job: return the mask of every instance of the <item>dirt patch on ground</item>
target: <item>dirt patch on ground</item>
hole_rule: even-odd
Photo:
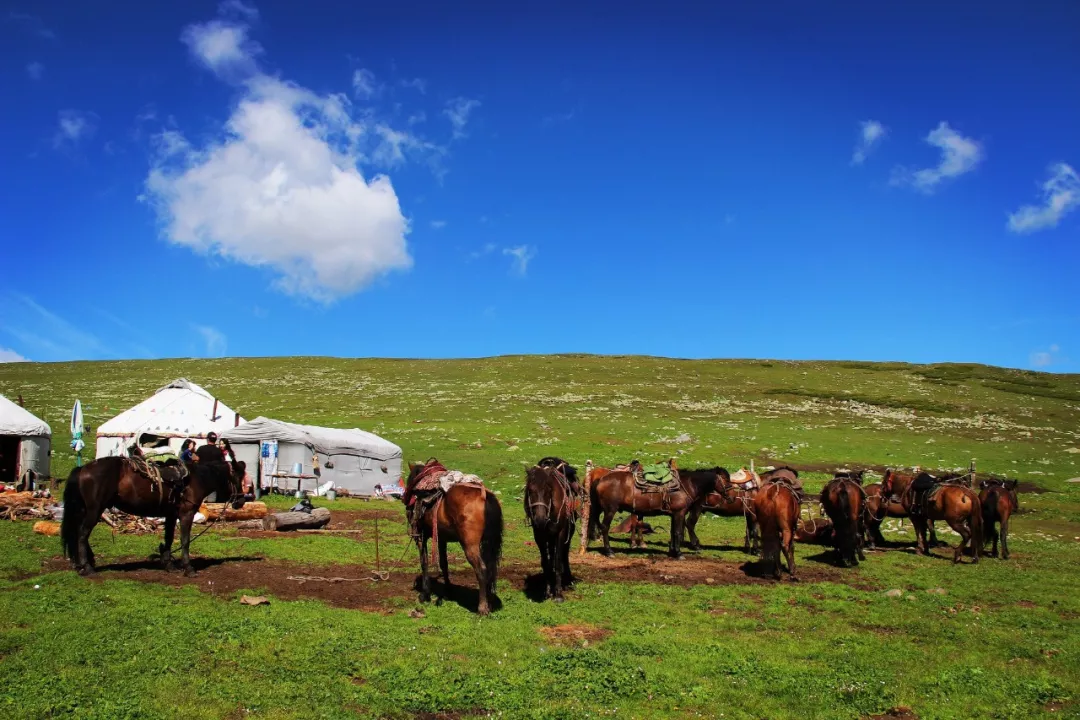
[[[1030,481],[1023,481],[1018,483],[1017,488],[1018,492],[1025,493],[1042,494],[1050,491]]]
[[[271,601],[313,599],[337,607],[387,613],[413,606],[416,600],[418,571],[413,563],[384,564],[382,574],[364,565],[309,565],[248,556],[218,559],[192,558],[198,575],[186,578],[180,571],[164,572],[157,562],[143,559],[126,559],[99,567],[98,579],[125,580],[162,584],[176,587],[193,586],[199,590],[232,601],[242,591],[271,596]],[[755,563],[727,562],[695,557],[675,561],[662,554],[635,553],[608,558],[596,553],[571,558],[575,579],[589,583],[646,583],[687,587],[702,585],[773,585],[777,581],[759,576]],[[523,592],[536,600],[543,600],[543,581],[536,563],[509,563],[500,568],[500,593]],[[451,571],[451,588],[443,588],[439,580],[432,580],[434,594],[474,609],[478,603],[475,576],[470,567],[458,568]],[[798,579],[811,582],[839,582],[863,589],[878,590],[852,571],[806,562],[798,570]],[[42,572],[70,570],[70,566],[62,557],[44,561]]]
[[[865,716],[863,720],[918,720],[918,717],[911,708],[904,706],[900,706],[891,709],[885,713]]]
[[[581,625],[565,624],[556,626],[539,628],[538,632],[552,645],[567,647],[584,647],[602,641],[611,635],[612,631],[590,625]]]

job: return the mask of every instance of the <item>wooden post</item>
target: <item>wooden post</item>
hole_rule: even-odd
[[[970,463],[969,470],[969,487],[975,487],[976,471],[976,460],[973,458]]]
[[[589,523],[591,499],[591,482],[590,477],[593,467],[592,459],[587,459],[585,468],[584,491],[584,497],[582,505],[582,511],[579,555],[584,555],[587,551],[589,532]]]
[[[750,463],[750,472],[752,476],[755,472],[755,465],[754,460],[755,459],[751,458]]]

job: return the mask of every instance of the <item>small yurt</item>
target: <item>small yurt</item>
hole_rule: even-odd
[[[253,478],[258,477],[261,488],[275,487],[287,491],[303,490],[324,493],[331,489],[337,492],[344,490],[351,495],[376,496],[375,485],[396,486],[401,476],[403,450],[395,444],[369,432],[358,429],[339,429],[296,424],[259,416],[254,420],[222,433],[221,438],[228,440],[239,460],[245,461]]]
[[[144,455],[178,454],[184,440],[190,438],[201,444],[209,432],[221,433],[245,422],[242,417],[202,387],[181,377],[159,389],[153,396],[100,425],[96,437],[96,457],[126,455],[128,447],[137,442]]]
[[[0,483],[11,484],[22,484],[31,471],[39,476],[48,477],[50,473],[51,429],[48,424],[17,404],[0,395]]]

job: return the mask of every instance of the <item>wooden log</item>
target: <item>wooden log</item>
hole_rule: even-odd
[[[29,491],[17,492],[0,494],[0,507],[7,507],[32,504],[35,500],[33,497],[33,493]]]
[[[33,532],[49,536],[59,536],[60,532],[60,523],[52,521],[39,521],[34,523],[32,528]]]
[[[303,529],[320,529],[330,522],[331,514],[330,510],[325,508],[315,508],[311,513],[299,512],[287,512],[268,515],[263,521],[263,528],[267,530],[284,531]]]
[[[271,513],[264,502],[253,501],[245,503],[239,510],[233,509],[230,503],[203,503],[198,511],[210,521],[221,520],[229,522],[233,521],[256,520],[262,519]]]

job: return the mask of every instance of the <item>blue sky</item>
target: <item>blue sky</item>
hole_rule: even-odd
[[[1079,5],[1072,1],[1028,3],[852,2],[668,3],[244,3],[224,2],[11,4],[0,17],[0,266],[0,358],[37,360],[236,355],[298,355],[450,357],[562,352],[637,353],[687,357],[968,361],[1063,372],[1080,372],[1080,305],[1074,288],[1080,265]]]

